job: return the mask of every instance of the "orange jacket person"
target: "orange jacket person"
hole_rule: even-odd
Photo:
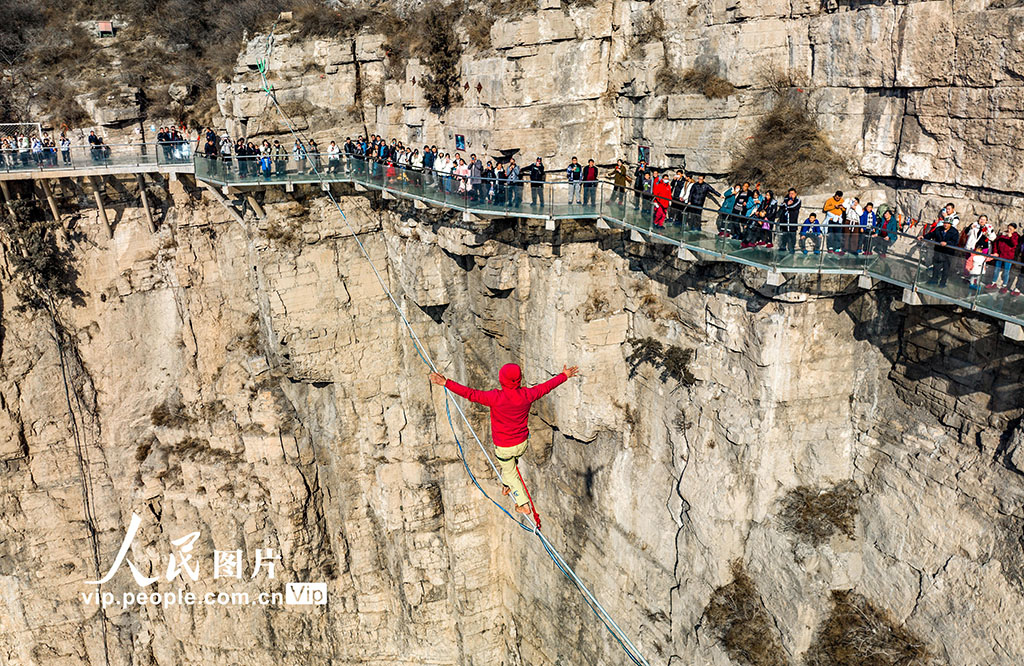
[[[505,494],[511,494],[519,513],[530,514],[528,497],[517,470],[518,459],[525,453],[528,445],[528,418],[531,405],[553,389],[578,373],[578,366],[563,367],[563,372],[544,383],[533,387],[521,387],[522,369],[516,364],[510,363],[503,365],[499,372],[499,381],[501,389],[482,391],[466,387],[435,372],[430,373],[429,380],[435,384],[443,386],[457,395],[490,408],[491,429]]]

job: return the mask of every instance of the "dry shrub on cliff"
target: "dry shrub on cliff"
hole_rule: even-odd
[[[704,612],[704,617],[711,631],[734,662],[750,666],[788,666],[788,661],[776,628],[752,580],[745,570],[740,560],[732,564],[733,581],[715,590]]]
[[[180,442],[172,451],[181,459],[201,463],[222,463],[237,460],[237,456],[228,451],[211,447],[209,440],[190,436]]]
[[[269,222],[264,233],[266,238],[294,251],[301,245],[302,241],[301,232],[301,228],[296,229],[291,220],[280,220],[274,219]]]
[[[41,101],[43,106],[43,112],[50,121],[57,127],[65,124],[70,127],[75,127],[88,121],[89,117],[87,113],[75,98],[72,90],[62,81],[53,81],[51,86],[41,89],[35,99]]]
[[[626,341],[633,349],[625,360],[630,367],[630,377],[635,376],[640,366],[646,362],[661,370],[661,382],[671,378],[685,386],[690,386],[696,383],[696,379],[689,369],[689,365],[692,360],[694,351],[671,345],[666,346],[659,341],[649,337],[640,339],[634,338]]]
[[[482,11],[474,11],[465,14],[462,19],[463,28],[466,33],[470,46],[480,51],[488,50],[491,45],[490,30],[494,23],[494,18],[488,12]]]
[[[862,493],[855,482],[846,480],[829,489],[817,489],[804,486],[798,487],[787,493],[783,499],[779,519],[783,528],[814,546],[820,545],[834,534],[840,533],[850,538],[854,536],[855,521],[858,510],[858,501]]]
[[[461,5],[443,5],[438,2],[434,2],[423,8],[419,23],[423,29],[424,38],[419,50],[422,60],[428,71],[427,75],[422,78],[421,85],[426,100],[434,109],[444,109],[452,104],[461,101],[461,92],[459,88],[460,74],[461,45],[455,30]]]
[[[656,81],[661,93],[694,92],[702,93],[706,97],[711,99],[728,97],[735,92],[735,86],[725,79],[721,77],[710,67],[689,68],[681,72],[666,65],[659,69],[656,75]]]
[[[851,591],[837,591],[832,593],[833,607],[829,616],[818,629],[813,643],[805,654],[805,666],[925,666],[929,660],[928,653],[922,641],[912,634],[904,627],[898,626],[886,612],[876,608],[862,596]]]
[[[791,71],[782,67],[777,62],[769,61],[759,66],[758,75],[762,87],[770,93],[780,98],[788,96],[798,87],[796,79]]]
[[[350,37],[366,27],[373,27],[379,20],[380,14],[371,10],[354,8],[337,9],[315,1],[309,1],[294,9],[292,21],[296,27],[295,33],[299,38],[322,37],[342,38]]]
[[[0,80],[0,107],[8,107],[19,115],[40,113],[35,98],[60,79],[78,93],[89,92],[84,80],[99,74],[110,78],[111,86],[130,85],[142,88],[143,105],[148,89],[186,81],[196,82],[202,87],[213,88],[216,82],[231,75],[245,36],[267,27],[285,6],[285,0],[119,0],[113,3],[84,0],[21,0],[0,4],[0,60],[11,75]],[[116,17],[114,38],[99,39],[81,25]],[[190,101],[181,111],[181,116],[190,118],[216,106],[212,96]],[[42,108],[42,112],[71,117],[66,106],[60,109]],[[134,59],[144,65],[138,68],[113,64]]]
[[[736,180],[762,181],[777,191],[783,191],[792,186],[798,189],[818,185],[846,174],[850,168],[848,162],[832,148],[827,137],[821,129],[809,106],[809,92],[799,84],[791,72],[773,63],[762,65],[759,71],[760,84],[767,96],[769,108],[745,143],[734,152],[729,174],[730,178]]]
[[[790,187],[798,189],[818,185],[831,179],[847,170],[846,162],[833,148],[801,99],[779,98],[759,122],[753,133],[733,156],[729,177],[735,181],[761,181],[777,191],[784,191]]]
[[[511,20],[518,18],[525,14],[535,12],[538,8],[538,4],[537,0],[499,0],[491,5],[494,16]]]
[[[80,303],[83,293],[77,284],[79,273],[74,263],[70,243],[75,237],[66,235],[60,223],[50,221],[39,205],[32,199],[11,199],[6,206],[0,207],[0,238],[7,249],[5,255],[20,303],[19,308],[48,309],[52,302],[58,303],[69,298],[74,303]]]
[[[154,407],[151,413],[151,422],[155,427],[178,428],[185,427],[192,424],[194,421],[193,417],[188,413],[178,394],[174,394],[167,399],[162,403]]]

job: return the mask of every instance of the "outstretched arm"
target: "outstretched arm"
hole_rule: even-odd
[[[527,389],[527,396],[531,402],[539,399],[555,388],[563,383],[569,378],[578,374],[578,366],[563,366],[563,372],[541,384]]]
[[[448,390],[458,395],[475,403],[487,406],[491,406],[491,399],[492,391],[482,391],[470,388],[453,381],[436,372],[429,373],[429,380],[433,383],[444,387]]]

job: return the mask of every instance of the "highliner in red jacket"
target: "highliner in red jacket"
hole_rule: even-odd
[[[523,514],[530,514],[529,497],[517,468],[518,459],[526,452],[529,437],[528,418],[532,403],[544,396],[553,389],[578,373],[578,366],[563,367],[563,372],[541,384],[530,387],[521,387],[522,373],[519,365],[510,363],[502,366],[499,372],[500,389],[482,391],[464,386],[435,372],[429,375],[430,381],[466,399],[490,408],[491,430],[505,495],[511,495],[516,504],[516,511]]]

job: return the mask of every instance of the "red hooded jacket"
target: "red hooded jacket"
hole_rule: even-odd
[[[516,364],[511,363],[503,365],[499,372],[499,381],[502,389],[482,391],[466,387],[450,379],[446,381],[445,387],[454,393],[473,402],[490,407],[492,439],[496,447],[513,447],[523,442],[529,437],[528,418],[531,404],[568,379],[564,372],[541,384],[533,387],[521,387],[521,368]]]
[[[995,240],[994,247],[996,255],[1003,259],[1014,259],[1019,241],[1019,236],[1016,231],[1011,234],[1001,233]]]
[[[653,186],[652,193],[655,198],[657,205],[664,209],[668,207],[672,199],[671,188],[669,183],[659,179]]]

